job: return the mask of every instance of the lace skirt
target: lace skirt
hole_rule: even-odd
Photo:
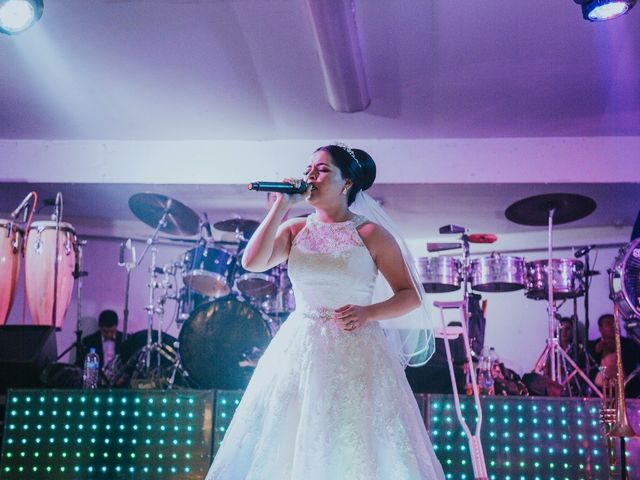
[[[306,313],[296,312],[286,321],[261,358],[206,478],[210,480],[401,480],[444,479],[444,474],[434,452],[414,397],[402,369],[389,350],[382,330],[376,322],[350,332],[344,332],[331,323],[320,310]]]

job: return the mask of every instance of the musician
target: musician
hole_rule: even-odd
[[[122,342],[122,332],[118,331],[118,314],[112,310],[105,310],[100,313],[98,321],[99,330],[94,333],[83,338],[82,342],[85,353],[91,348],[95,348],[96,352],[99,356],[101,369],[112,361],[115,356],[119,353]],[[84,359],[78,359],[80,365]]]
[[[558,338],[560,347],[570,355],[577,363],[582,369],[585,364],[585,351],[584,344],[578,341],[574,346],[574,317],[560,317],[558,321],[559,327],[559,333]],[[583,326],[578,323],[579,330]],[[577,348],[577,355],[575,354],[574,349]],[[580,338],[580,334],[578,334],[578,339]]]
[[[612,314],[604,314],[599,317],[598,321],[598,325],[601,336],[600,338],[589,342],[589,351],[598,365],[605,368],[607,375],[611,377],[616,375],[616,356],[615,337],[614,318]],[[630,339],[621,335],[620,339],[621,347],[622,363],[625,377],[631,373],[640,363],[640,346]],[[597,376],[596,380],[598,384]]]

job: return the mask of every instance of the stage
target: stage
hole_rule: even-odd
[[[7,480],[27,479],[203,479],[242,395],[242,391],[201,390],[147,391],[143,390],[9,390],[6,406],[0,478]],[[608,480],[607,450],[599,422],[600,401],[594,399],[534,397],[482,397],[483,423],[481,435],[489,478],[495,480]],[[457,421],[452,395],[418,394],[416,398],[448,480],[474,478],[467,441]],[[631,478],[638,478],[636,472],[640,472],[640,439],[627,442],[627,461]],[[630,423],[640,432],[640,400],[627,400]],[[469,421],[473,406],[470,398],[463,398],[462,410]]]

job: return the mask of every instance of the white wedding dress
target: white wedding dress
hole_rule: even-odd
[[[347,222],[326,224],[315,220],[312,214],[304,228],[295,238],[290,252],[288,269],[294,289],[297,307],[272,340],[259,362],[205,480],[403,480],[444,479],[444,473],[435,455],[415,399],[399,362],[388,346],[383,331],[375,321],[348,333],[337,328],[330,319],[334,308],[347,304],[371,304],[377,269],[356,228],[365,220],[359,216]]]

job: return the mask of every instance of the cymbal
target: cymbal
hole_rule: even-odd
[[[249,219],[237,218],[230,219],[219,221],[213,224],[213,227],[218,230],[226,232],[238,232],[242,233],[245,238],[249,238],[256,230],[260,223],[257,221]]]
[[[508,220],[523,225],[540,226],[548,224],[549,212],[554,208],[553,221],[553,225],[568,223],[585,217],[591,214],[596,208],[596,203],[593,199],[579,194],[559,193],[553,194],[546,194],[528,197],[514,203],[506,209],[505,214]]]
[[[129,200],[129,207],[136,217],[146,224],[154,228],[158,227],[158,223],[166,213],[165,224],[161,226],[159,230],[163,232],[175,235],[183,235],[187,236],[197,234],[199,229],[199,217],[193,210],[177,200],[160,194],[145,192],[132,195]]]

